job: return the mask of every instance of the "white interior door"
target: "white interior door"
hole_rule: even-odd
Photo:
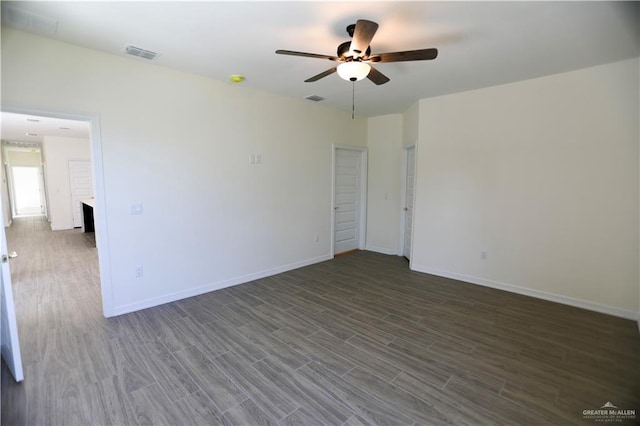
[[[361,233],[361,216],[362,160],[362,151],[336,148],[335,153],[335,159],[334,224],[335,228],[334,235],[334,255],[359,248]]]
[[[73,227],[82,227],[82,213],[81,200],[91,198],[93,194],[92,177],[91,162],[87,161],[69,160],[69,170],[71,197],[73,217]]]
[[[404,220],[404,235],[403,256],[410,260],[411,251],[412,231],[412,223],[414,201],[415,167],[415,147],[412,147],[406,150],[406,163],[405,204],[404,211],[405,215]]]
[[[20,382],[24,379],[23,372],[15,309],[13,295],[8,251],[4,226],[0,226],[0,239],[1,270],[0,279],[1,290],[0,319],[1,323],[0,330],[0,352],[16,381]],[[0,225],[4,223],[2,210],[0,207]]]

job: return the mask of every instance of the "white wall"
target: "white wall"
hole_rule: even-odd
[[[111,261],[112,313],[121,313],[199,293],[328,258],[330,250],[332,144],[366,145],[366,121],[307,101],[286,98],[160,67],[137,60],[106,54],[2,28],[2,105],[99,115],[101,137],[104,174],[105,210],[108,222],[107,234]],[[131,203],[143,203],[144,215],[130,215]],[[250,154],[261,154],[262,165],[249,165]],[[136,265],[144,265],[144,278],[134,278]],[[249,82],[251,70],[243,70]],[[317,233],[321,241],[313,241]]]
[[[403,117],[399,114],[394,114],[368,118],[367,130],[368,162],[367,230],[366,249],[387,254],[398,254],[399,232],[399,226],[401,210],[400,202],[402,154],[402,135]]]
[[[48,216],[52,230],[73,229],[73,214],[69,170],[69,160],[91,161],[90,143],[88,139],[46,136],[43,139],[42,150],[44,163],[46,192],[48,196]]]
[[[638,130],[638,60],[634,59],[546,77],[463,93],[422,100],[419,107],[420,121],[413,263],[414,269],[557,300],[632,318],[638,313]],[[482,250],[488,251],[488,260],[479,259]]]

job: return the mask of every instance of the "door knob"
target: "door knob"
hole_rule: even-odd
[[[408,207],[406,207],[402,210],[407,211],[408,211]]]
[[[335,209],[333,210],[337,210],[340,208],[337,206],[333,208]]]
[[[7,255],[2,255],[2,263],[7,263],[10,259],[18,257],[18,255],[14,250]]]

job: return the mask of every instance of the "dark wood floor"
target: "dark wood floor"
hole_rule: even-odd
[[[209,294],[110,319],[102,318],[95,248],[89,238],[77,231],[50,232],[42,220],[19,220],[8,230],[9,246],[21,255],[12,265],[19,326],[25,369],[25,382],[16,386],[4,364],[2,370],[2,425],[172,424],[302,425],[433,424],[595,424],[595,420],[583,419],[583,410],[601,408],[607,401],[640,414],[640,341],[636,322],[410,271],[404,258],[363,252]]]

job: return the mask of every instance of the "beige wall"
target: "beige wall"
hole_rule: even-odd
[[[131,59],[102,53],[4,28],[2,32],[2,105],[7,106],[99,115],[105,204],[108,222],[106,231],[111,259],[112,313],[121,313],[185,297],[326,259],[330,256],[332,144],[366,146],[366,120],[302,100],[286,98],[161,67]],[[143,215],[130,215],[133,203],[143,203]],[[262,165],[249,164],[251,154],[262,155]],[[135,278],[136,265],[144,266],[144,278]]]
[[[285,98],[74,46],[3,28],[2,33],[2,106],[99,115],[101,130],[104,191],[113,290],[110,313],[127,312],[325,259],[330,252],[331,144],[370,146],[371,178],[368,243],[390,248],[399,231],[399,215],[392,210],[399,199],[402,147],[419,141],[414,260],[416,269],[510,289],[628,316],[638,313],[638,183],[638,89],[638,59],[498,87],[419,101],[402,115],[351,120],[350,114],[303,101]],[[385,137],[395,147],[395,154],[381,160],[392,149],[370,132],[385,123],[394,126]],[[130,216],[131,203],[144,203],[144,215]],[[261,154],[263,165],[249,165],[250,154]],[[144,265],[145,277],[134,278],[135,265]],[[488,260],[480,261],[480,250],[488,251]],[[388,228],[373,226],[387,218]]]
[[[368,250],[389,254],[398,254],[399,235],[399,227],[401,208],[400,204],[402,153],[402,135],[403,117],[399,114],[371,117],[367,125],[368,167],[368,178],[367,237],[366,246]]]
[[[638,309],[638,61],[634,59],[470,92],[422,100],[419,106],[420,123],[413,265],[415,269],[486,285],[499,287],[634,318]],[[480,251],[488,251],[488,260],[481,260]]]

